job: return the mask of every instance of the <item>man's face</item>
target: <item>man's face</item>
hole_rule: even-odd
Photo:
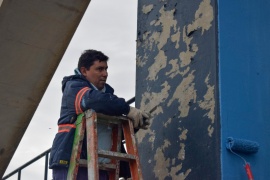
[[[104,88],[108,75],[108,71],[107,73],[108,66],[106,61],[102,61],[96,60],[92,66],[91,66],[88,71],[85,67],[81,67],[80,72],[85,76],[87,80],[91,83],[97,88],[100,90],[102,90]]]

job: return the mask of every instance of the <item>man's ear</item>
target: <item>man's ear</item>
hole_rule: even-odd
[[[81,74],[85,76],[87,75],[86,71],[88,70],[84,67],[81,67],[80,70]]]

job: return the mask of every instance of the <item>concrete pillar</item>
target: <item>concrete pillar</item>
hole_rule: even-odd
[[[136,84],[136,106],[147,111],[152,111],[151,127],[147,130],[140,130],[137,135],[144,179],[175,179],[179,180],[186,179],[220,179],[221,175],[220,154],[220,131],[218,89],[218,82],[217,69],[218,65],[216,1],[204,0],[185,1],[171,0],[156,1],[150,0],[139,0],[138,7],[137,61]]]

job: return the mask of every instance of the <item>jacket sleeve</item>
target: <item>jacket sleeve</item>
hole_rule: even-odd
[[[130,109],[129,105],[125,102],[125,99],[117,97],[116,95],[110,93],[106,93],[96,90],[95,90],[90,89],[86,91],[82,97],[81,104],[82,110],[84,111],[88,109],[93,109],[98,113],[107,114],[105,115],[119,116],[124,114],[127,115]]]

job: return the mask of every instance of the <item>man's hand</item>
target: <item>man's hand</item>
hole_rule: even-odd
[[[149,120],[150,116],[148,113],[147,113],[136,108],[132,107],[130,107],[130,110],[128,114],[127,115],[131,120],[132,118],[134,128],[141,128],[146,129],[149,124],[148,118]]]

